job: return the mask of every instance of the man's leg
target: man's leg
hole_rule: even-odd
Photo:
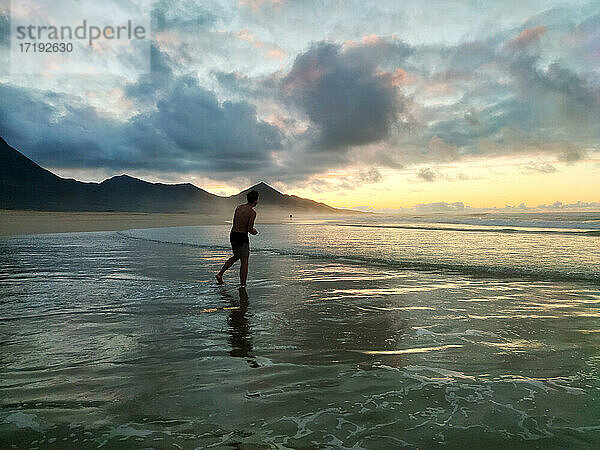
[[[240,270],[240,282],[241,286],[246,286],[247,277],[248,271],[248,264],[249,258],[247,257],[241,257],[240,259],[241,263]]]
[[[227,260],[219,272],[215,276],[219,284],[223,284],[223,278],[222,278],[225,271],[231,267],[239,258],[238,257],[234,255]]]

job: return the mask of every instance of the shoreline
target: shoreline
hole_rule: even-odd
[[[35,210],[14,210],[0,209],[0,237],[37,234],[106,231],[119,231],[131,229],[159,228],[183,226],[214,225],[225,225],[231,223],[231,216],[190,213],[156,213],[134,212],[94,212],[41,211]],[[258,211],[257,224],[279,224],[288,222],[285,214],[270,210]],[[295,215],[297,219],[315,218],[315,215]]]

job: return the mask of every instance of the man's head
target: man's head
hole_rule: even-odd
[[[256,190],[252,190],[246,194],[248,203],[253,205],[255,207],[258,202],[259,193]]]

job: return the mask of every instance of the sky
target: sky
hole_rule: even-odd
[[[600,203],[600,1],[506,0],[421,1],[285,0],[154,0],[149,6],[151,29],[148,73],[140,73],[141,58],[131,46],[118,47],[118,69],[108,73],[32,73],[0,72],[0,136],[31,159],[62,176],[93,182],[124,173],[150,181],[191,183],[219,195],[230,195],[262,180],[282,191],[347,208],[394,210],[419,205],[489,207],[554,205],[575,208]],[[0,0],[0,56],[6,59],[10,46],[11,8],[6,0]],[[54,13],[75,14],[66,0],[51,2]],[[102,13],[136,0],[104,0]],[[88,19],[100,14],[98,2],[89,2]],[[93,48],[102,55],[102,42]]]

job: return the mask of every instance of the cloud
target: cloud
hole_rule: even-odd
[[[462,211],[465,209],[465,205],[461,202],[448,203],[446,202],[435,202],[433,203],[423,203],[415,205],[414,209],[418,211]]]
[[[572,149],[567,149],[563,151],[559,154],[558,160],[565,163],[570,164],[574,163],[583,159],[587,156],[587,151],[583,149],[579,149],[571,148]]]
[[[437,136],[432,136],[428,143],[428,154],[432,160],[435,160],[445,162],[455,161],[460,159],[460,153],[459,148],[455,145],[450,144],[445,141]]]
[[[279,102],[278,96],[279,80],[273,76],[253,78],[239,71],[225,72],[216,70],[211,72],[212,76],[216,79],[220,87],[224,89],[227,93],[231,93],[242,98],[251,99],[254,101],[266,99]]]
[[[10,68],[10,19],[4,4],[0,1],[0,75],[4,75],[8,73]]]
[[[378,183],[382,181],[384,179],[383,178],[381,174],[377,168],[372,168],[366,171],[361,171],[359,174],[359,178],[362,183],[370,184],[374,183]]]
[[[326,151],[346,151],[349,146],[358,146],[385,140],[390,134],[392,124],[396,121],[400,112],[404,109],[403,98],[395,88],[386,83],[385,79],[377,75],[375,65],[365,57],[353,50],[349,53],[343,52],[339,45],[321,42],[314,45],[307,51],[297,56],[292,68],[282,81],[283,96],[285,100],[305,112],[312,125],[306,135],[315,149]]]
[[[422,203],[406,208],[383,208],[379,209],[367,206],[358,206],[351,208],[354,210],[369,212],[388,214],[427,213],[452,212],[469,212],[479,210],[484,210],[484,208],[481,209],[473,208],[469,206],[465,206],[463,202],[456,202],[452,203],[444,202],[432,202],[430,203]]]
[[[426,108],[426,118],[431,124],[428,129],[429,135],[439,137],[449,144],[456,146],[460,155],[466,157],[477,154],[490,154],[499,155],[529,152],[536,149],[559,155],[565,143],[576,150],[571,161],[577,160],[576,155],[587,148],[594,147],[600,132],[600,85],[592,71],[579,71],[573,66],[567,66],[563,60],[549,60],[548,50],[539,41],[540,36],[548,34],[548,41],[556,41],[568,35],[575,26],[552,29],[552,36],[547,26],[535,25],[519,29],[517,37],[511,40],[492,39],[485,45],[479,45],[480,57],[472,59],[483,65],[473,68],[476,78],[459,80],[458,75],[462,71],[449,71],[442,65],[445,71],[434,77],[424,78],[432,81],[442,75],[452,80],[456,89],[463,92],[458,100],[445,107]],[[537,41],[540,45],[531,45]]]
[[[527,171],[531,172],[535,172],[548,174],[549,173],[553,173],[557,171],[556,167],[550,164],[546,163],[533,163],[531,164],[530,164],[526,167]]]
[[[138,114],[125,121],[120,121],[104,115],[73,97],[42,91],[37,92],[0,84],[0,133],[10,143],[40,163],[52,167],[134,169],[144,168],[159,171],[187,172],[193,170],[229,173],[240,173],[267,168],[274,163],[269,156],[272,151],[281,147],[281,134],[278,128],[258,119],[254,106],[245,102],[219,102],[213,93],[200,86],[193,76],[182,76],[171,81],[168,93],[157,101],[155,110]]]
[[[429,168],[422,168],[417,172],[417,176],[421,181],[432,182],[439,178],[439,176],[436,172]]]
[[[588,202],[579,201],[569,204],[562,204],[558,207],[561,209],[578,210],[592,210],[596,211],[600,210],[600,202]],[[539,208],[545,207],[547,205],[540,205]],[[552,205],[553,207],[556,203]],[[562,202],[557,202],[560,203]]]
[[[9,16],[0,13],[0,47],[5,48],[10,47],[10,20]],[[0,11],[1,13],[1,8]]]
[[[219,19],[219,15],[206,9],[204,6],[194,2],[183,0],[162,0],[153,2],[152,13],[152,31],[155,33],[167,30],[179,30],[185,32],[196,32],[200,29],[205,28],[205,29],[215,25]]]
[[[513,47],[518,49],[522,49],[527,47],[533,43],[539,42],[541,36],[545,34],[547,30],[546,26],[535,26],[537,27],[529,28],[524,30],[514,39],[508,43]]]
[[[121,141],[122,136],[118,122],[108,119],[77,98],[45,91],[27,90],[7,85],[0,84],[0,134],[5,137],[8,143],[21,150],[40,164],[53,167],[119,167],[133,156],[130,148]]]
[[[249,7],[254,13],[258,13],[264,5],[270,7],[276,6],[275,7],[282,5],[284,2],[284,0],[240,0],[239,2],[241,6],[245,7]]]
[[[579,201],[574,203],[568,204],[558,201],[551,204],[540,204],[536,206],[528,206],[524,203],[521,203],[517,206],[507,205],[503,208],[491,207],[472,207],[461,202],[456,202],[452,203],[442,202],[420,203],[408,208],[375,208],[366,205],[362,206],[356,206],[350,209],[361,211],[392,215],[434,213],[446,212],[465,213],[470,216],[473,213],[491,213],[514,212],[515,210],[532,212],[537,211],[596,211],[600,210],[600,202],[587,202]]]
[[[289,72],[283,74],[282,96],[275,93],[280,77],[252,78],[240,73],[220,74],[220,83],[231,92],[255,98],[266,98],[289,106],[290,117],[297,117],[296,123],[308,122],[308,128],[302,133],[295,133],[290,137],[299,146],[317,151],[342,153],[348,157],[335,159],[341,164],[356,163],[359,148],[364,158],[381,166],[399,167],[425,163],[448,162],[481,155],[498,156],[541,151],[560,156],[566,143],[575,149],[593,148],[595,138],[600,132],[600,116],[598,112],[598,84],[594,85],[591,74],[580,73],[560,61],[551,61],[544,66],[541,62],[548,59],[546,43],[554,43],[574,28],[589,30],[593,25],[582,26],[570,17],[568,26],[559,27],[554,25],[566,11],[561,10],[550,15],[542,15],[516,28],[497,32],[486,38],[449,45],[410,46],[394,37],[371,34],[340,45],[330,42],[318,42],[297,57]],[[344,97],[343,85],[352,86],[355,79],[370,87],[388,84],[380,92],[392,93],[398,101],[380,103],[378,95],[371,97],[379,116],[353,114],[353,107]],[[552,17],[553,28],[538,24],[546,17]],[[360,94],[362,86],[354,86],[353,91]],[[360,111],[369,111],[369,105],[361,106]],[[369,121],[370,117],[376,118],[376,124]],[[543,43],[538,39],[547,36]],[[359,71],[352,63],[361,66]]]
[[[152,117],[155,127],[159,130],[180,149],[186,152],[187,157],[193,156],[211,170],[247,170],[254,171],[271,163],[269,155],[272,150],[280,148],[282,136],[278,128],[258,119],[255,107],[247,102],[219,102],[214,93],[200,86],[197,79],[193,77],[179,77],[168,95],[157,102],[157,111]]]
[[[600,131],[600,86],[596,84],[585,74],[580,74],[556,61],[551,63],[545,68],[538,67],[540,58],[539,54],[517,54],[509,63],[509,70],[518,83],[523,101],[528,101],[531,106],[529,114],[537,130],[542,126],[552,126],[548,139],[552,139],[557,131],[562,132],[568,130],[571,140],[587,142],[594,140]],[[561,123],[561,128],[554,127],[555,123]]]
[[[415,54],[415,48],[398,39],[395,35],[389,36],[372,34],[368,36],[363,36],[359,42],[350,41],[346,41],[341,49],[342,51],[341,56],[345,59],[351,61],[355,61],[372,66],[377,66],[383,71],[391,71],[395,72],[400,69],[395,75],[406,77],[408,74],[399,67],[405,64],[410,56]]]
[[[172,67],[176,67],[175,63],[166,52],[162,52],[153,42],[150,54],[151,59],[150,66],[151,70],[149,74],[144,74],[136,81],[125,85],[124,89],[127,96],[143,104],[154,103],[160,94],[171,85],[174,77],[174,73]]]
[[[336,191],[342,195],[346,192],[367,185],[374,184],[378,184],[384,181],[384,177],[376,167],[358,170],[353,172],[338,174],[334,176],[325,178],[318,175],[306,180],[299,181],[295,184],[303,188],[309,188],[314,192],[319,193]],[[383,186],[379,186],[378,189],[388,189]]]

